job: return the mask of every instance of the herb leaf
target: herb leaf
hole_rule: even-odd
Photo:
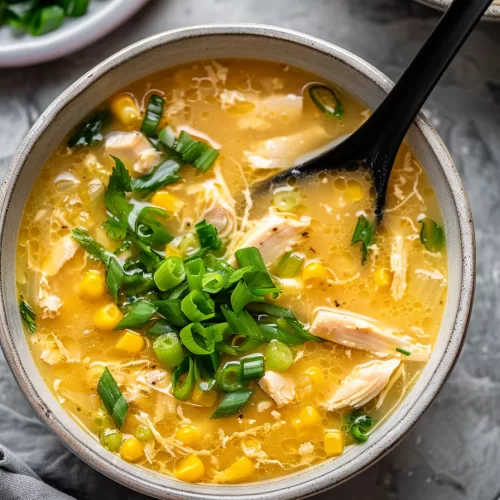
[[[37,327],[36,321],[36,314],[27,301],[23,300],[20,300],[19,305],[19,309],[22,320],[32,334],[36,331]]]
[[[205,219],[195,225],[195,228],[202,248],[207,248],[215,250],[219,250],[222,245],[222,240],[219,238],[217,229],[213,224],[209,224]]]
[[[158,308],[153,304],[144,300],[140,300],[134,303],[132,308],[114,328],[114,330],[133,329],[139,329],[143,328],[156,312]]]
[[[109,115],[107,111],[102,111],[95,114],[81,125],[70,138],[67,143],[68,147],[72,148],[77,147],[93,146],[102,142],[104,138],[102,131],[109,119]]]
[[[426,217],[418,221],[422,225],[420,233],[420,239],[422,243],[427,250],[431,252],[436,253],[441,251],[444,245],[445,241],[445,233],[443,227],[439,225],[431,219]]]
[[[375,420],[370,415],[364,414],[360,410],[355,410],[350,414],[346,417],[345,421],[348,429],[351,435],[356,441],[361,442],[366,442],[368,438],[367,432],[371,429],[375,422]]]
[[[361,241],[362,263],[364,264],[367,259],[368,248],[373,244],[373,239],[374,229],[372,224],[364,215],[360,215],[357,222],[352,238],[351,242],[351,246]]]
[[[150,192],[155,191],[166,185],[170,184],[177,181],[182,178],[177,173],[183,165],[183,163],[179,158],[171,157],[158,166],[154,168],[152,172],[149,175],[142,177],[132,179],[132,187],[134,192]]]

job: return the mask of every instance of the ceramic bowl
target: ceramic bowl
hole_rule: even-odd
[[[362,59],[334,45],[307,35],[279,28],[251,25],[212,25],[169,31],[141,41],[117,53],[91,70],[66,90],[43,112],[16,153],[0,194],[0,340],[7,360],[23,392],[40,418],[71,451],[97,470],[128,487],[160,499],[187,499],[282,500],[307,496],[332,487],[350,478],[382,457],[408,432],[431,403],[449,375],[464,341],[473,298],[474,285],[475,248],[472,218],[466,194],[454,164],[438,135],[424,116],[419,115],[407,135],[407,140],[430,178],[442,212],[448,245],[449,289],[443,321],[434,351],[416,384],[393,414],[374,431],[367,443],[350,448],[341,457],[284,477],[257,483],[230,485],[190,484],[132,465],[106,451],[66,413],[53,396],[40,375],[32,358],[18,312],[15,277],[16,240],[25,203],[43,164],[65,135],[99,103],[129,83],[166,67],[201,59],[233,57],[262,59],[295,66],[313,73],[342,87],[372,109],[378,105],[393,85],[387,77]]]
[[[453,0],[415,0],[424,5],[434,8],[438,10],[444,11],[448,8],[452,1]],[[500,22],[500,3],[495,3],[490,6],[484,15],[482,20]]]

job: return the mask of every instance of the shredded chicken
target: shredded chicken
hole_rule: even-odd
[[[335,308],[320,307],[315,310],[310,332],[315,335],[327,340],[352,348],[367,350],[379,357],[400,357],[401,355],[396,349],[402,349],[411,353],[405,359],[409,361],[425,361],[429,358],[431,349],[430,345],[423,345],[414,341],[411,337],[399,335],[395,331],[372,319],[343,309]]]
[[[38,334],[38,333],[30,337],[33,343],[40,346],[41,350],[40,358],[49,365],[53,365],[65,362],[69,363],[80,362],[80,358],[73,358],[58,337],[54,333],[44,334]]]
[[[405,248],[405,241],[402,236],[397,236],[392,245],[392,250],[390,258],[391,266],[391,270],[393,274],[393,279],[391,287],[391,293],[395,300],[399,301],[403,296],[407,286],[406,278],[408,265],[408,261],[407,248]]]
[[[41,267],[42,272],[47,276],[53,276],[58,273],[61,268],[75,255],[76,251],[80,248],[78,243],[69,235],[66,235],[58,240],[55,244],[53,244],[49,255],[44,260]]]
[[[60,315],[60,310],[64,302],[57,296],[52,294],[46,296],[40,301],[39,305],[42,311],[41,316],[42,319],[53,319]]]
[[[321,406],[331,411],[346,407],[359,408],[373,399],[382,391],[389,381],[392,374],[396,369],[400,365],[401,361],[396,359],[382,361],[378,360],[370,361],[356,366],[348,377],[343,381],[341,385],[326,402],[321,403]]]
[[[259,385],[263,391],[271,397],[276,403],[278,407],[284,406],[292,401],[295,397],[296,392],[295,389],[295,385],[293,381],[289,376],[283,375],[273,371],[267,370],[265,374],[259,381]]]
[[[232,265],[236,265],[236,260],[233,254],[238,248],[251,247],[255,247],[259,249],[266,265],[269,265],[277,258],[300,241],[304,232],[310,223],[310,219],[306,218],[299,220],[277,215],[270,215],[263,218],[241,238],[232,243],[228,251],[231,256],[229,261]]]

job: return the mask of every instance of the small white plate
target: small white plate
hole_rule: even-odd
[[[54,31],[38,37],[34,37],[28,34],[17,35],[12,28],[6,26],[0,27],[0,67],[26,66],[44,62],[62,57],[78,50],[90,44],[113,30],[139,10],[148,0],[91,0],[88,13],[82,17],[66,19],[61,27]]]
[[[444,11],[448,8],[452,1],[453,0],[415,0],[418,2],[427,6],[440,10]],[[483,20],[500,22],[500,2],[499,4],[491,5],[483,16]]]

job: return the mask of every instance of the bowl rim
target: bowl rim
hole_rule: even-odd
[[[452,0],[415,0],[421,4],[433,8],[437,10],[444,11],[448,8]],[[482,17],[482,21],[500,22],[500,5],[491,5]]]
[[[259,491],[265,482],[249,483],[249,490],[242,487],[227,494],[207,493],[184,489],[181,482],[180,488],[152,483],[145,471],[135,466],[127,467],[120,461],[113,461],[105,454],[95,452],[68,429],[62,421],[48,409],[24,370],[12,336],[8,329],[7,312],[2,290],[0,286],[0,343],[10,368],[26,398],[39,417],[73,453],[100,472],[119,483],[139,492],[158,498],[181,499],[187,498],[196,499],[217,498],[255,500],[289,499],[313,495],[337,485],[358,474],[388,453],[413,427],[435,398],[451,372],[464,343],[471,312],[475,286],[475,240],[471,209],[461,180],[448,151],[428,120],[420,113],[414,124],[427,143],[440,166],[447,181],[458,220],[462,260],[460,292],[456,315],[447,345],[433,372],[428,375],[418,401],[395,423],[394,427],[351,461],[337,468],[333,467],[320,476],[300,481],[301,473],[294,475],[298,480],[285,489],[278,487],[271,490]],[[394,85],[385,75],[364,60],[344,49],[315,37],[288,29],[258,24],[217,24],[181,28],[158,34],[135,43],[114,54],[83,75],[50,104],[37,120],[16,152],[0,190],[0,249],[5,236],[4,228],[9,204],[19,174],[34,145],[63,108],[97,80],[120,65],[155,48],[186,39],[213,36],[250,36],[276,39],[309,48],[334,58],[347,65],[385,93]],[[278,484],[291,476],[287,475],[274,481]]]

